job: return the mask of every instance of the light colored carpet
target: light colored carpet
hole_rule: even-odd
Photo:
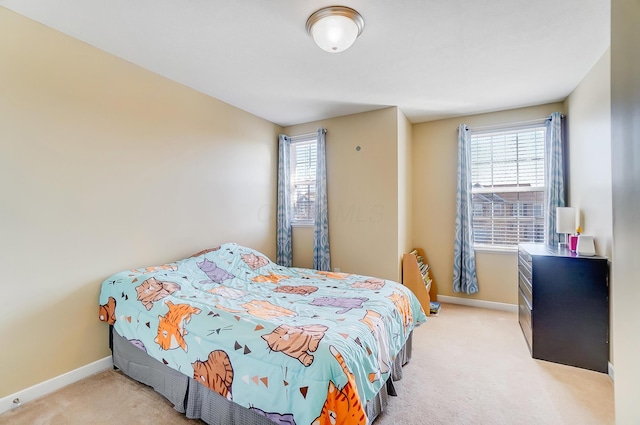
[[[422,424],[490,424],[494,425],[543,424],[589,425],[614,424],[613,383],[606,374],[532,359],[518,325],[517,314],[448,304],[443,304],[440,316],[431,318],[414,332],[413,359],[405,368],[405,377],[395,385],[399,396],[391,398],[385,411],[373,425]],[[197,420],[189,420],[175,411],[165,399],[148,388],[131,380],[117,371],[109,370],[80,381],[47,396],[0,415],[0,424],[32,425],[119,424],[203,424]]]

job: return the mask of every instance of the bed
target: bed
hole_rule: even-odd
[[[384,407],[387,395],[393,392],[393,381],[401,377],[403,364],[410,358],[412,330],[427,319],[419,302],[410,290],[398,283],[366,276],[278,266],[258,251],[231,242],[170,264],[125,271],[111,276],[102,283],[99,304],[99,319],[110,324],[110,345],[113,351],[114,365],[133,378],[153,387],[189,418],[200,418],[210,424],[363,424],[371,423]]]

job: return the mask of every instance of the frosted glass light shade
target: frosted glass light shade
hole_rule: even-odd
[[[575,208],[569,207],[558,207],[556,210],[556,233],[561,233],[570,234],[576,232],[576,212]]]
[[[356,11],[350,8],[341,6],[332,6],[317,11],[312,14],[307,21],[306,27],[308,32],[318,46],[325,51],[333,53],[341,52],[347,49],[353,44],[364,28],[364,21],[361,15]]]

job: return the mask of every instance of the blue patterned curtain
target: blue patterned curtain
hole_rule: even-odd
[[[556,207],[565,207],[565,181],[563,135],[562,115],[558,112],[554,112],[547,119],[545,123],[546,129],[545,147],[546,173],[545,177],[547,188],[545,195],[545,242],[549,244],[558,244],[560,241],[560,236],[556,231]]]
[[[477,281],[475,255],[473,246],[474,240],[473,234],[471,205],[472,201],[471,162],[470,131],[466,125],[462,124],[458,129],[458,166],[457,170],[458,178],[457,185],[454,251],[453,292],[475,293],[479,290]]]
[[[316,197],[315,206],[316,210],[314,224],[314,269],[318,270],[327,271],[331,271],[330,260],[328,217],[328,213],[326,173],[326,148],[325,137],[326,131],[323,127],[318,129],[317,144],[316,186]]]
[[[277,247],[276,262],[281,266],[291,267],[292,263],[292,234],[290,212],[289,213],[290,205],[290,139],[287,135],[279,134],[278,159],[277,212]]]

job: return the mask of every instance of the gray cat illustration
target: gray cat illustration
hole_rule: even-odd
[[[368,300],[368,298],[359,297],[351,298],[342,298],[324,297],[320,297],[315,299],[309,304],[314,306],[337,307],[341,307],[343,308],[335,313],[338,314],[342,314],[347,312],[354,308],[362,308],[362,304]]]
[[[226,280],[234,278],[235,276],[225,270],[218,267],[216,263],[205,259],[203,260],[205,261],[197,263],[197,266],[214,282],[218,283],[222,283]]]

